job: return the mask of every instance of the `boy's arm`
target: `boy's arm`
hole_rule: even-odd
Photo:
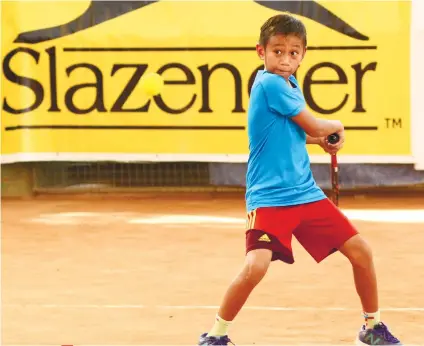
[[[307,135],[306,140],[306,144],[320,144],[320,138],[316,137],[314,137]]]
[[[340,133],[344,131],[344,126],[340,121],[336,120],[329,120],[316,118],[305,108],[296,115],[290,118],[297,124],[305,131],[308,136],[317,138],[324,137],[334,133]]]
[[[292,91],[287,84],[282,82],[282,77],[275,75],[270,75],[261,82],[269,108],[273,111],[292,120],[299,126],[311,137],[322,138],[334,133],[339,133],[343,132],[344,128],[341,122],[337,120],[329,120],[316,118],[307,110],[305,100]]]

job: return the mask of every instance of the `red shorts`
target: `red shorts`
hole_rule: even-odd
[[[249,212],[247,219],[246,244],[246,253],[255,249],[269,249],[273,251],[272,260],[280,260],[290,264],[294,263],[291,243],[293,234],[306,250],[318,263],[334,252],[349,239],[358,233],[355,228],[341,211],[328,199],[321,200],[321,201],[299,205],[282,207],[263,207]]]

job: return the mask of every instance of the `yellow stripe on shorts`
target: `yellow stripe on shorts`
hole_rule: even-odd
[[[247,230],[252,229],[253,229],[255,225],[256,215],[256,210],[252,210],[254,211],[249,212],[247,216],[247,220],[246,225]]]

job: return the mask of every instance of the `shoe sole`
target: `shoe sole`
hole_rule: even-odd
[[[357,338],[356,337],[355,344],[357,346],[371,346],[368,344],[366,344],[362,342]],[[398,346],[402,346],[402,344],[386,344],[389,346],[389,345]],[[382,345],[376,345],[379,346],[384,346]]]

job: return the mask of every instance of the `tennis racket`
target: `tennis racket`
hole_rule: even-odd
[[[339,200],[339,186],[338,167],[337,154],[332,154],[331,157],[331,178],[332,190],[331,199],[336,206],[338,206]],[[336,144],[340,139],[339,134],[335,133],[328,136],[327,139],[330,144]]]

